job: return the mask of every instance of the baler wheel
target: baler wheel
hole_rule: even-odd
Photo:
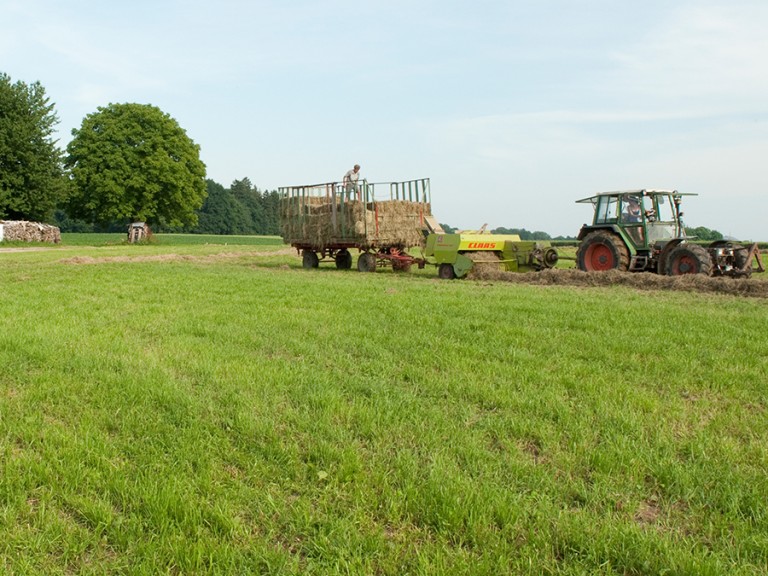
[[[455,272],[452,264],[446,263],[441,263],[438,269],[438,277],[442,279],[450,280],[456,278]]]
[[[346,270],[350,269],[352,265],[352,256],[347,249],[341,249],[336,253],[335,258],[335,262],[337,269],[341,269]]]
[[[699,245],[686,243],[679,246],[672,251],[669,256],[667,271],[667,275],[674,276],[689,274],[704,274],[710,277],[712,269],[712,262],[709,254],[705,248]]]
[[[376,259],[375,255],[369,252],[364,253],[360,254],[357,265],[358,271],[363,272],[374,272],[376,268]]]
[[[319,259],[317,255],[314,251],[308,249],[304,249],[302,253],[302,262],[303,268],[307,269],[318,268],[319,264]]]
[[[616,269],[620,271],[627,271],[629,266],[629,250],[619,236],[609,232],[598,231],[588,234],[579,245],[576,256],[577,266],[580,270],[589,272],[594,271],[606,271]]]

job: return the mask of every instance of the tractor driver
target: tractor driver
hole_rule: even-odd
[[[624,205],[623,222],[642,222],[642,213],[639,199],[635,196],[628,196]]]
[[[626,225],[624,229],[635,244],[639,246],[643,244],[644,238],[644,232],[642,224],[642,209],[640,203],[640,199],[636,196],[626,196],[624,203],[622,217],[622,222]]]

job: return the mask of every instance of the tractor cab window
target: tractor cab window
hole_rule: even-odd
[[[656,198],[656,217],[659,222],[674,222],[675,220],[674,205],[671,197],[666,195],[658,195]]]
[[[610,222],[616,222],[618,217],[618,205],[616,197],[608,196],[602,196],[598,198],[597,208],[595,212],[595,224],[602,224]]]
[[[642,203],[642,199],[639,195],[625,195],[622,200],[622,223],[639,223],[643,221]]]

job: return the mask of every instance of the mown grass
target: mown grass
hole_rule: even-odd
[[[149,241],[143,244],[158,244],[166,246],[210,244],[217,245],[252,245],[259,246],[282,245],[282,238],[275,236],[260,236],[238,235],[228,236],[201,234],[157,234]],[[127,234],[123,233],[62,233],[62,246],[105,246],[127,244]]]
[[[434,270],[408,274],[303,270],[296,255],[254,253],[252,247],[165,246],[161,244],[0,254],[0,571],[12,574],[247,574],[761,574],[768,565],[766,363],[766,309],[763,301],[720,296],[436,280]]]

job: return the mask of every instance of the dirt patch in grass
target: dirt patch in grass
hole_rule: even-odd
[[[654,524],[658,521],[661,511],[657,501],[652,498],[641,503],[635,513],[634,520],[641,525],[650,525]]]
[[[522,284],[555,285],[590,287],[612,286],[617,285],[646,290],[665,290],[712,293],[764,298],[768,298],[768,278],[750,278],[710,277],[702,275],[665,276],[649,273],[632,273],[615,271],[595,272],[585,272],[573,269],[549,269],[540,272],[530,273],[518,273],[495,270],[481,270],[475,275],[476,279],[508,282]]]

